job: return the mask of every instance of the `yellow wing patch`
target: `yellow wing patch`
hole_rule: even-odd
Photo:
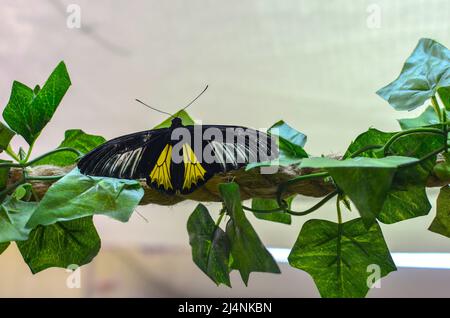
[[[163,186],[165,190],[173,189],[171,181],[170,167],[172,155],[172,145],[167,144],[161,153],[159,157],[155,166],[151,172],[150,175],[151,182],[156,182],[159,186]]]
[[[204,176],[206,171],[199,162],[193,150],[188,144],[183,144],[183,160],[185,169],[184,170],[184,178],[183,189],[190,189],[193,184],[197,184],[198,180],[204,180]]]

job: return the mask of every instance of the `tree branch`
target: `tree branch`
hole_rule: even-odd
[[[303,169],[292,167],[281,167],[276,174],[260,174],[258,168],[248,171],[242,169],[223,174],[219,174],[210,179],[205,185],[188,195],[167,195],[151,188],[145,183],[145,180],[140,180],[145,192],[145,194],[139,205],[153,204],[164,205],[172,205],[186,200],[190,200],[204,202],[220,202],[221,200],[218,190],[218,184],[233,181],[239,184],[241,192],[241,198],[244,200],[252,198],[276,199],[277,185],[295,177],[316,172],[316,169]],[[285,193],[285,197],[295,194],[299,194],[311,197],[323,197],[330,193],[335,189],[333,184],[322,179],[310,179],[296,184],[290,187]],[[54,176],[67,174],[75,166],[59,167],[47,165],[43,165],[29,168],[28,176]],[[33,181],[32,184],[36,193],[41,199],[54,181]],[[440,187],[449,183],[445,181],[439,180],[436,176],[432,175],[428,180],[427,187]],[[10,172],[8,184],[12,184],[21,178],[22,173],[20,169],[13,168]]]

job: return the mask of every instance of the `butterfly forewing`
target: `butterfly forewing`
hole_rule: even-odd
[[[88,175],[110,177],[126,179],[137,179],[146,177],[146,172],[142,166],[148,165],[153,153],[161,152],[159,140],[163,139],[167,129],[151,130],[132,134],[116,138],[105,143],[96,148],[87,154],[79,161],[78,166],[81,172]]]

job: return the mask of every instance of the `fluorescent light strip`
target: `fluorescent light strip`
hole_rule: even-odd
[[[436,269],[450,269],[450,253],[391,253],[393,259],[397,267],[404,268]],[[290,252],[290,250],[286,248],[268,248],[269,251],[273,256],[276,261],[280,263],[288,263],[287,259]]]
[[[450,253],[392,253],[392,257],[397,267],[412,268],[435,269],[450,269]]]

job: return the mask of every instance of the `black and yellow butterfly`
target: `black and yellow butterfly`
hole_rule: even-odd
[[[279,156],[272,137],[264,133],[248,128],[237,126],[209,125],[184,125],[179,117],[173,117],[170,127],[139,132],[113,139],[105,143],[88,153],[79,161],[78,166],[81,172],[87,175],[111,177],[126,179],[146,179],[148,185],[167,194],[188,194],[204,184],[215,174],[239,169],[251,162],[258,162],[272,160]],[[231,139],[226,137],[231,131],[235,132]],[[185,131],[184,136],[178,133]]]

